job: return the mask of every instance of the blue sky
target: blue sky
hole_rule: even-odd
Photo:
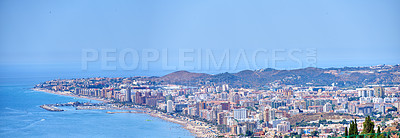
[[[270,50],[281,49],[287,50],[296,49],[304,50],[310,48],[317,49],[317,67],[366,66],[380,64],[398,64],[400,60],[400,0],[371,0],[311,1],[305,0],[271,1],[259,0],[251,1],[217,0],[203,1],[169,0],[140,1],[130,0],[103,1],[95,0],[71,0],[67,1],[55,0],[35,0],[27,1],[1,0],[0,5],[0,64],[44,64],[48,65],[61,64],[71,64],[80,66],[82,49],[100,49],[114,48],[118,50],[130,48],[140,51],[147,48],[160,50],[166,48],[171,52],[170,64],[178,64],[176,54],[179,49],[211,49],[218,55],[225,49],[230,49],[235,56],[239,48],[250,52],[260,49]],[[275,68],[296,68],[293,62],[283,62]],[[238,69],[257,69],[271,66],[245,67],[240,64]],[[151,66],[158,67],[161,62],[153,62]],[[301,60],[305,60],[304,54],[300,54]]]

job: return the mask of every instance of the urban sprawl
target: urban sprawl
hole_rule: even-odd
[[[228,84],[220,84],[204,82],[199,85],[191,85],[164,84],[142,77],[122,77],[120,78],[96,78],[64,79],[47,81],[35,86],[36,90],[56,92],[69,95],[92,97],[107,101],[104,103],[124,109],[144,109],[155,116],[177,123],[189,125],[192,132],[201,137],[214,137],[218,136],[231,137],[243,136],[262,137],[283,137],[287,136],[304,137],[318,136],[323,137],[337,137],[355,134],[354,127],[359,135],[375,132],[378,136],[387,136],[386,132],[398,132],[400,128],[399,107],[400,86],[398,84],[390,85],[374,84],[356,88],[345,88],[337,86],[333,83],[327,86],[304,86],[277,84],[269,84],[261,88],[246,88],[232,87]],[[368,121],[373,123],[371,132],[365,132]],[[398,137],[398,133],[393,136]]]

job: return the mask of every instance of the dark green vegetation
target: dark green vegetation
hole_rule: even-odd
[[[356,119],[350,123],[350,127],[349,129],[345,128],[345,132],[342,136],[342,137],[351,138],[386,138],[391,136],[389,135],[399,135],[399,131],[391,132],[381,132],[381,128],[379,125],[376,133],[374,129],[375,126],[374,121],[373,123],[370,116],[368,116],[365,119],[364,123],[363,121],[363,130],[360,134],[358,131],[357,127],[357,123]]]
[[[356,119],[350,123],[350,126],[348,135],[350,136],[354,135],[358,135],[359,133],[358,132],[357,123]],[[353,138],[352,136],[351,138]]]

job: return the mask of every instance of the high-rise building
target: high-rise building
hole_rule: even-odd
[[[199,109],[206,109],[207,105],[206,106],[206,102],[202,101],[204,102],[200,102],[199,107]]]
[[[373,94],[377,97],[384,98],[384,94],[385,96],[384,92],[384,90],[385,92],[384,87],[380,87],[382,86],[378,87],[374,87],[375,94]]]
[[[167,112],[169,113],[173,112],[173,101],[172,100],[168,100],[167,103]]]
[[[246,119],[247,117],[247,110],[244,108],[240,108],[242,109],[234,109],[234,118],[239,120],[240,119]]]
[[[218,125],[220,125],[224,124],[224,120],[225,114],[224,112],[221,112],[217,114],[217,121]]]
[[[175,112],[179,112],[177,113],[182,112],[183,112],[184,109],[188,107],[188,104],[175,104]]]
[[[326,103],[323,107],[323,112],[328,112],[332,111],[332,104],[328,102],[329,103]]]
[[[146,105],[154,107],[158,106],[157,105],[157,100],[155,96],[150,96],[152,97],[145,97],[146,101],[145,99]]]
[[[359,97],[373,97],[374,95],[374,89],[370,88],[357,88],[358,96]]]
[[[368,90],[367,94],[368,92],[368,97],[374,97],[374,90],[370,89],[371,90]]]
[[[238,93],[236,93],[233,95],[232,102],[235,102],[237,105],[239,103],[240,97]]]
[[[229,85],[228,84],[224,84],[223,86],[222,84],[222,91],[225,92],[229,91]]]
[[[146,91],[145,93],[145,97],[151,97],[151,92],[150,91]]]
[[[142,93],[140,92],[136,92],[135,97],[135,103],[138,104],[143,104],[142,95]]]
[[[356,113],[359,114],[367,115],[371,115],[373,110],[373,105],[369,104],[365,104],[361,105],[357,105],[356,108]]]
[[[222,102],[221,104],[222,110],[229,110],[230,108],[230,103],[228,102]]]
[[[131,89],[129,86],[126,90],[126,95],[125,99],[126,97],[125,101],[128,102],[132,102],[131,97]]]
[[[273,108],[277,108],[281,106],[286,106],[286,101],[282,101],[281,100],[277,101],[273,101],[271,104],[272,109]]]
[[[226,100],[228,98],[228,94],[226,92],[222,92],[221,94],[221,98],[222,100]]]
[[[289,89],[284,90],[284,95],[288,97],[294,96],[293,95],[293,90],[291,86]]]
[[[265,109],[263,113],[263,118],[264,122],[268,122],[269,120],[269,109]]]
[[[367,97],[367,90],[365,89],[356,90],[358,91],[358,97]]]
[[[272,109],[270,109],[269,112],[269,121],[271,121],[275,119],[276,115],[276,109],[274,108]]]
[[[166,102],[169,100],[173,100],[172,96],[173,95],[170,94],[166,95],[166,99],[165,97]]]
[[[277,125],[277,131],[284,132],[288,132],[290,129],[290,122],[286,121],[283,121]]]

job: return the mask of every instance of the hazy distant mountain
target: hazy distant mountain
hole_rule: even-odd
[[[158,81],[163,82],[171,84],[183,84],[187,82],[192,82],[192,81],[205,79],[211,76],[211,75],[203,73],[193,73],[186,71],[177,71],[155,79]]]
[[[193,73],[185,71],[177,71],[164,76],[152,79],[162,83],[189,85],[194,85],[213,84],[217,85],[224,84],[228,84],[234,87],[257,87],[270,86],[274,84],[293,85],[330,85],[333,83],[338,86],[360,86],[370,84],[400,84],[400,65],[379,65],[381,66],[361,67],[328,68],[326,69],[309,67],[308,68],[289,70],[277,70],[269,68],[257,70],[245,70],[235,73],[222,73],[213,75],[202,73]]]

